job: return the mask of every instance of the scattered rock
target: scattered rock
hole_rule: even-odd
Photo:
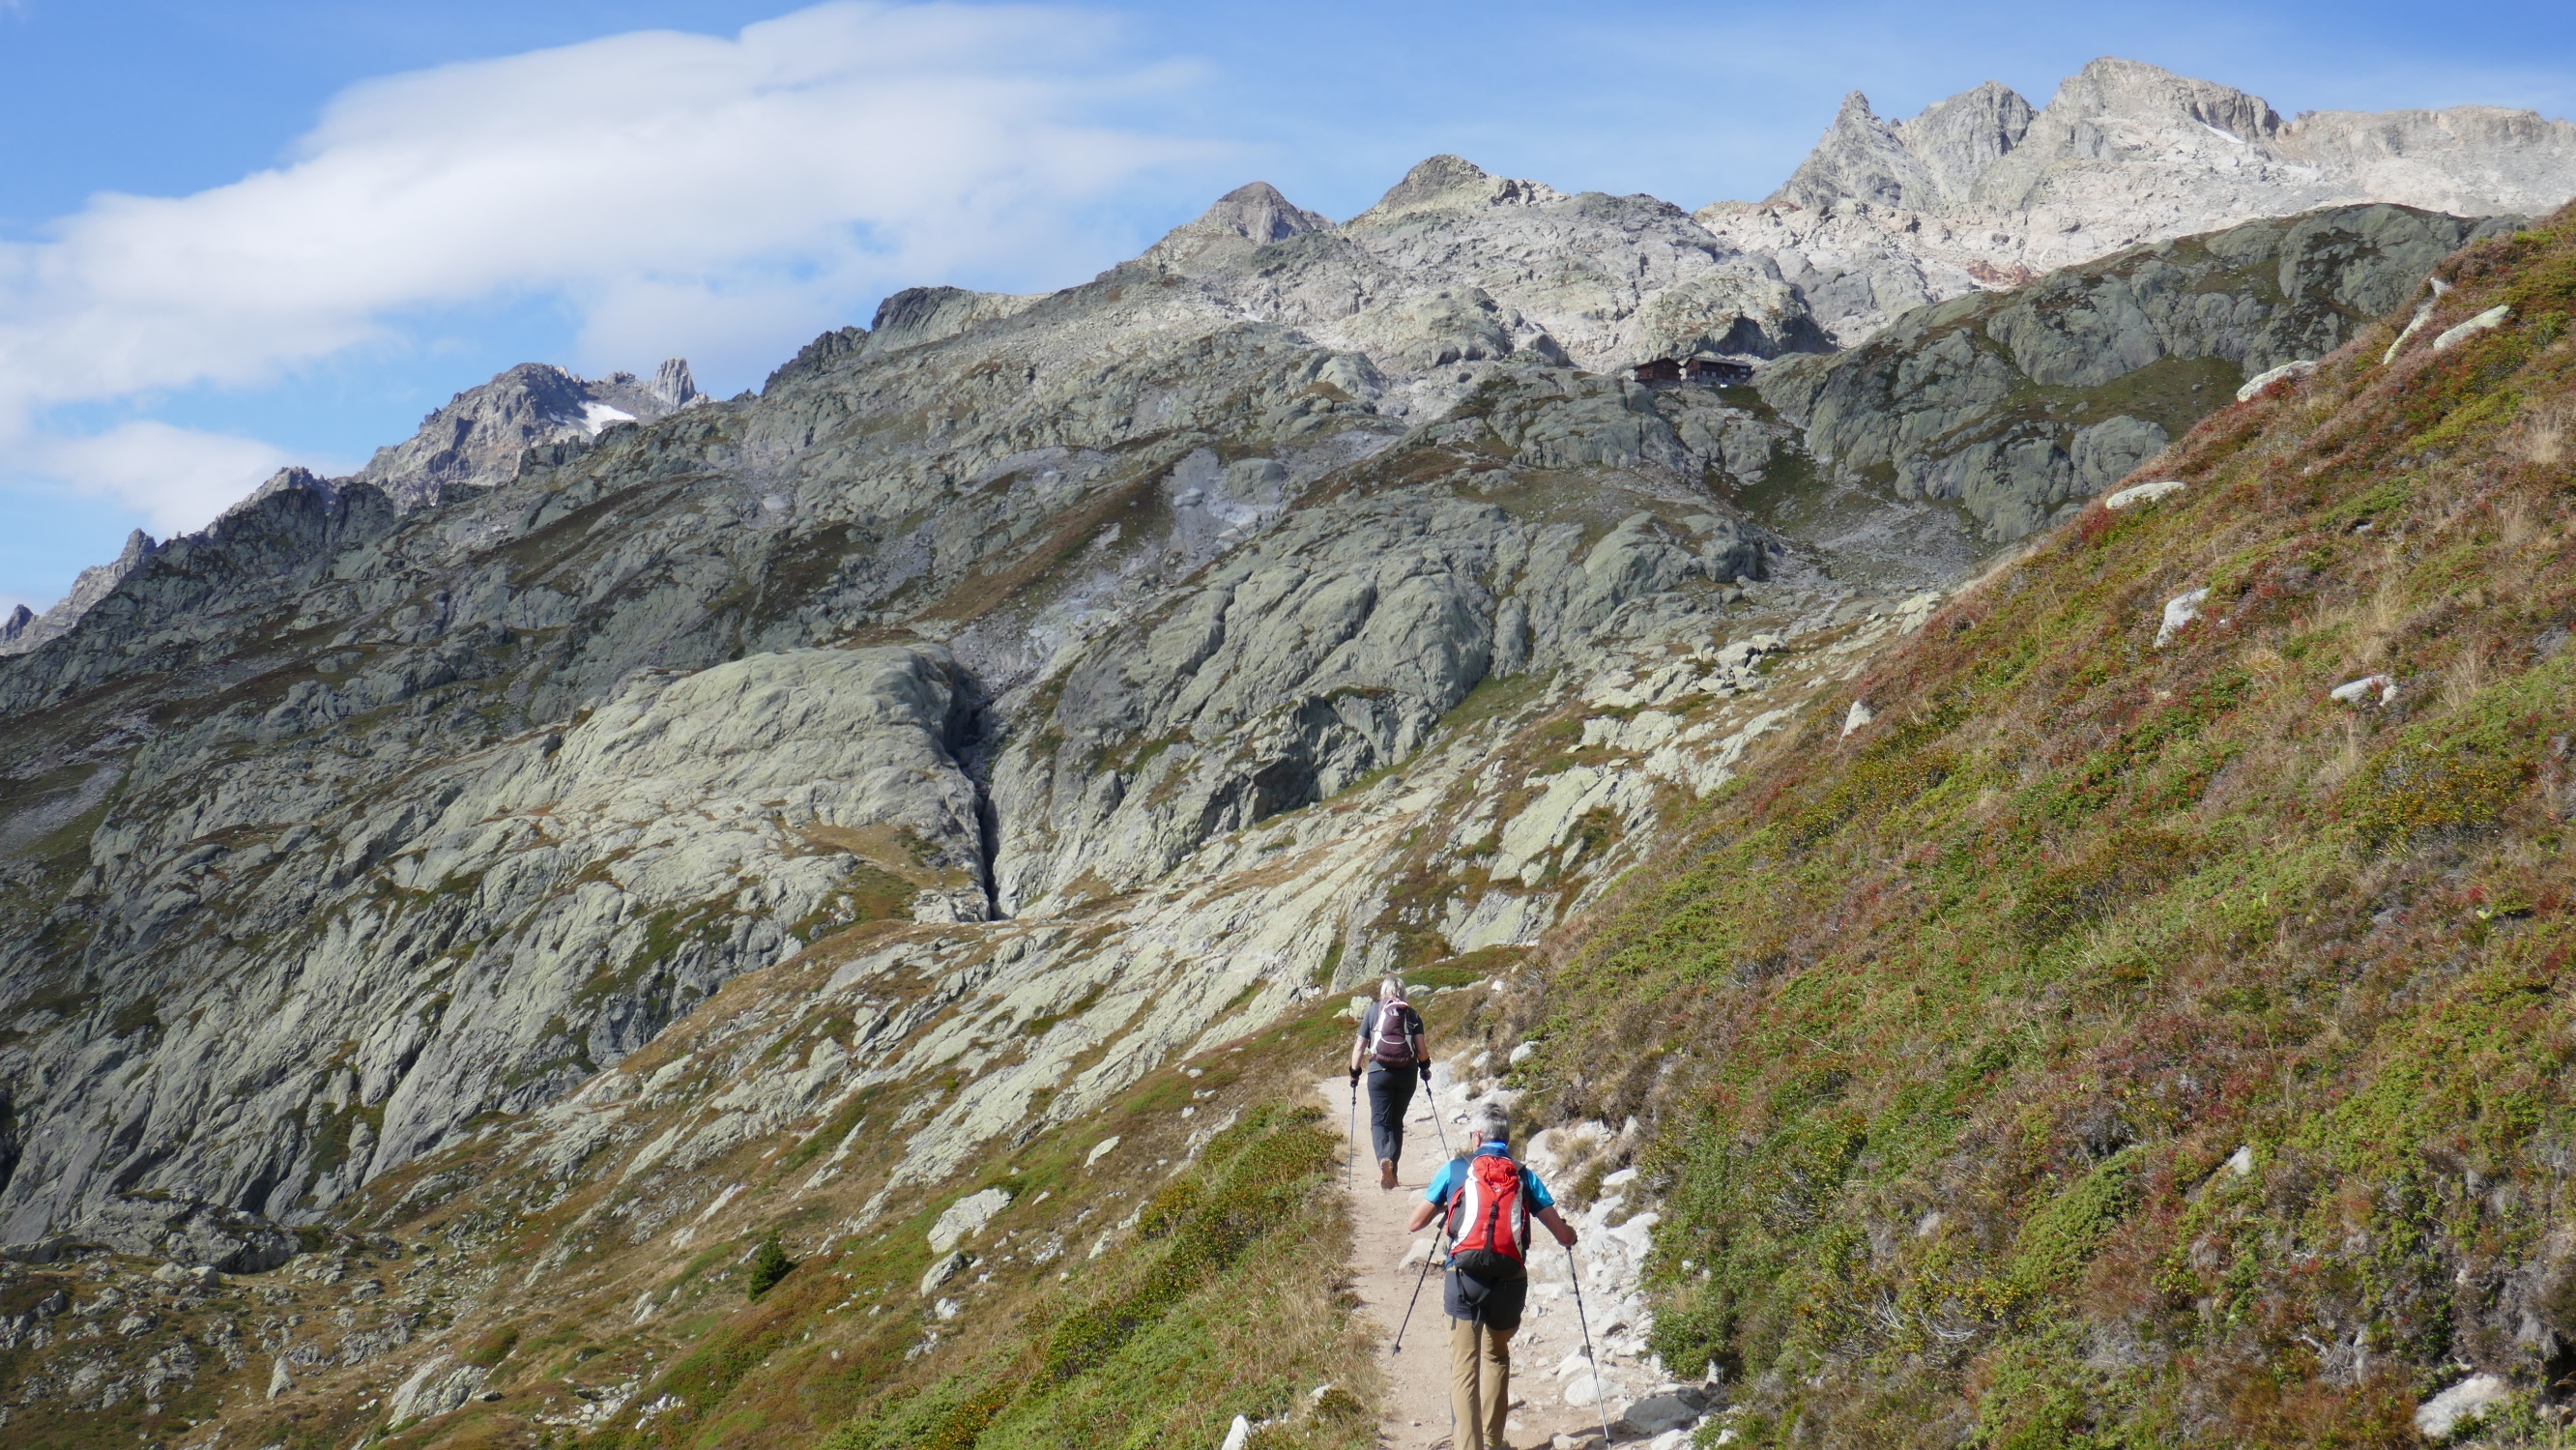
[[[1589,674],[1735,735],[1637,709],[1677,756],[1750,741],[1763,634],[1706,660],[1730,630],[1878,605],[1814,583],[1813,561],[1712,510],[1798,439],[1717,388],[1657,389],[1602,374],[1639,350],[1745,352],[1853,471],[1885,463],[1919,516],[1955,496],[1999,538],[2066,516],[2220,397],[2240,366],[2323,353],[2483,222],[2341,209],[2236,231],[2255,298],[2172,284],[2120,262],[2021,294],[1997,270],[2075,258],[1994,254],[1927,272],[1829,265],[1837,240],[1710,248],[1708,231],[1652,198],[1569,197],[1453,159],[1430,163],[1343,229],[1248,187],[1132,267],[1041,301],[921,288],[820,342],[736,404],[700,407],[680,365],[606,386],[536,370],[446,408],[358,481],[285,474],[214,531],[141,543],[71,634],[0,665],[0,715],[126,699],[154,736],[106,720],[62,823],[119,790],[83,886],[50,909],[96,933],[10,934],[12,980],[56,966],[46,941],[91,940],[118,995],[61,1020],[15,1008],[36,1099],[1,1100],[0,1218],[56,1261],[107,1245],[169,1263],[163,1283],[278,1267],[297,1251],[278,1221],[346,1204],[371,1183],[433,1203],[522,1162],[559,1195],[608,1163],[646,1200],[891,1083],[821,1175],[851,1155],[904,1141],[881,1192],[855,1219],[891,1221],[970,1185],[997,1145],[1052,1141],[1192,1046],[1272,1021],[1291,998],[1383,971],[1401,943],[1368,924],[1399,886],[1380,840],[1427,824],[1434,851],[1463,853],[1515,825],[1513,865],[1452,947],[1528,943],[1650,847],[1660,789],[1633,760],[1533,792],[1549,803],[1505,820],[1509,755],[1454,727],[1464,695],[1485,681],[1564,693]],[[1653,1215],[1599,1213],[1563,1269],[1586,1286],[1602,1350],[1633,1383],[1660,1375],[1639,1273]],[[786,962],[839,1027],[710,1051],[646,1080],[616,1065],[694,1012],[760,1031],[760,989],[706,1006],[726,982]],[[1996,165],[1946,123],[1906,133],[1920,165],[1891,185],[1948,206]],[[926,1304],[1011,1197],[991,1189],[948,1205],[920,1285]],[[388,1279],[415,1323],[449,1323],[450,1271],[478,1273],[483,1246],[443,1238],[437,1274]],[[1905,313],[1904,335],[1844,373],[1805,300],[1839,317]],[[2169,361],[2211,397],[2119,413],[2099,393],[2134,369]],[[477,1390],[481,1371],[442,1356],[407,1379],[392,1413],[440,1414]],[[791,960],[894,891],[930,929]],[[1781,695],[1828,700],[1867,658],[1825,642],[1774,676]],[[1515,470],[1589,468],[1581,486],[1598,531],[1532,509]],[[1428,436],[1421,487],[1309,487]],[[235,691],[200,712],[201,686],[280,649],[278,689]],[[2029,108],[1996,89],[1950,114],[2001,123],[2018,145]],[[1137,504],[1068,552],[1059,522],[1100,513],[1130,484]],[[503,1268],[502,1294],[545,1293],[563,1255]],[[902,635],[934,599],[941,646],[838,648]],[[1438,813],[1475,797],[1486,827],[1439,841]],[[227,1102],[222,1113],[126,1116],[129,1103]],[[651,960],[642,976],[584,986],[585,964]],[[226,941],[239,969],[193,973],[195,943]],[[1909,573],[1946,578],[1965,557],[1907,554]],[[435,1150],[458,1158],[409,1184],[391,1175]],[[107,1202],[134,1184],[203,1196]],[[299,982],[291,999],[240,993],[240,982]]]
[[[2209,588],[2203,587],[2188,591],[2169,600],[2163,607],[2160,628],[2153,645],[2159,649],[2166,646],[2180,630],[2200,617],[2201,606],[2208,598]]]
[[[919,1293],[926,1298],[965,1269],[969,1261],[968,1256],[962,1252],[951,1252],[931,1263],[920,1281]]]
[[[452,1357],[441,1353],[422,1363],[395,1392],[387,1408],[387,1423],[399,1426],[450,1412],[466,1403],[481,1386],[487,1371],[480,1365],[452,1363]]]
[[[2482,1373],[2460,1380],[2420,1404],[2413,1419],[2417,1430],[2429,1440],[2447,1438],[2461,1422],[2507,1400],[2511,1393],[2506,1381],[2498,1375]]]
[[[2404,347],[2429,321],[2436,307],[2442,285],[2436,278],[2433,284],[2437,292],[2420,304],[2405,327],[2401,330],[2383,354],[2382,367],[2390,364]]]
[[[979,1232],[1012,1201],[1011,1192],[994,1186],[962,1198],[943,1211],[928,1233],[929,1243],[934,1254],[946,1254],[961,1241]]]
[[[2330,699],[2345,704],[2360,704],[2375,692],[2378,704],[2385,705],[2393,701],[2398,693],[2398,686],[2391,676],[2383,674],[2372,674],[2336,686],[2328,692]]]
[[[1660,1435],[1695,1423],[1707,1402],[1704,1392],[1693,1386],[1666,1386],[1630,1403],[1613,1424],[1613,1432],[1640,1437]]]
[[[1221,1446],[1221,1450],[1243,1450],[1251,1434],[1251,1425],[1245,1416],[1239,1414],[1233,1417],[1228,1431]]]
[[[2275,382],[2308,377],[2314,373],[2318,365],[2316,361],[2303,359],[2286,363],[2259,373],[2246,381],[2236,392],[2236,401],[2241,403],[2252,399]]]
[[[302,1250],[296,1232],[259,1215],[184,1196],[119,1194],[108,1197],[78,1226],[77,1233],[128,1255],[166,1258],[174,1266],[199,1263],[227,1273],[261,1273],[285,1264]]]
[[[1865,700],[1855,699],[1847,710],[1840,734],[1846,738],[1870,724],[1875,718],[1874,713]]]
[[[2186,484],[2180,480],[2161,480],[2134,485],[2116,491],[2104,498],[2104,508],[2112,510],[2121,510],[2137,505],[2159,500],[2185,488]]]
[[[1627,1393],[1621,1382],[1605,1373],[1585,1372],[1568,1377],[1562,1400],[1568,1407],[1581,1408],[1617,1401]]]
[[[2499,327],[2510,316],[2510,306],[2500,305],[2489,309],[2437,335],[2432,344],[2432,351],[2438,355],[2477,333]]]

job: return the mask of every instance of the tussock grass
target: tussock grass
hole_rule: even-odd
[[[1135,1243],[1062,1298],[1030,1315],[1019,1331],[986,1344],[974,1369],[887,1394],[824,1440],[829,1450],[893,1450],[897,1447],[1074,1447],[1217,1443],[1237,1413],[1270,1420],[1263,1443],[1277,1447],[1358,1447],[1373,1443],[1374,1418],[1350,1388],[1373,1393],[1371,1348],[1355,1333],[1339,1278],[1349,1225],[1332,1181],[1339,1151],[1318,1110],[1268,1104],[1209,1141],[1198,1163],[1163,1186],[1141,1209]],[[1328,1383],[1345,1389],[1341,1397],[1314,1402],[1307,1392]]]

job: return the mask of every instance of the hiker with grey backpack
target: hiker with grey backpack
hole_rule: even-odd
[[[1371,1111],[1372,1143],[1379,1165],[1381,1190],[1396,1189],[1405,1118],[1418,1084],[1428,1085],[1433,1070],[1424,1048],[1422,1019],[1405,998],[1401,981],[1391,976],[1380,982],[1379,999],[1363,1012],[1349,1067],[1355,1093],[1365,1070]]]
[[[1489,1104],[1476,1110],[1469,1127],[1473,1152],[1443,1165],[1412,1214],[1406,1232],[1418,1232],[1444,1212],[1448,1257],[1443,1306],[1451,1322],[1452,1412],[1461,1428],[1452,1438],[1457,1450],[1503,1448],[1509,1403],[1510,1340],[1520,1326],[1528,1290],[1527,1254],[1533,1217],[1570,1252],[1578,1236],[1558,1213],[1546,1184],[1510,1156],[1508,1114]]]

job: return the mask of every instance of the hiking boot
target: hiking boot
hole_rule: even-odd
[[[1382,1190],[1392,1190],[1398,1186],[1396,1163],[1391,1159],[1380,1159],[1380,1185]]]

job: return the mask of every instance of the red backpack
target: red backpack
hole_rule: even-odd
[[[1378,1005],[1375,1037],[1372,1054],[1375,1061],[1392,1066],[1407,1065],[1414,1060],[1409,1025],[1413,1015],[1409,1005],[1401,996]]]
[[[1525,1256],[1530,1237],[1527,1187],[1524,1170],[1506,1155],[1480,1154],[1467,1159],[1466,1180],[1451,1197],[1448,1227],[1453,1245],[1448,1265],[1481,1280],[1510,1280],[1526,1276]]]

